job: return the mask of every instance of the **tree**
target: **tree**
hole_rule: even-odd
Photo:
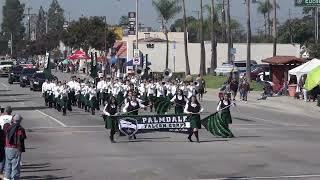
[[[46,13],[43,8],[41,5],[39,11],[38,16],[36,28],[37,29],[36,38],[37,40],[43,38],[46,34]]]
[[[200,41],[196,38],[198,38],[198,21],[195,17],[191,16],[190,16],[186,18],[187,20],[188,39],[188,40],[190,43],[194,43]],[[170,29],[175,29],[177,33],[178,32],[182,32],[184,28],[184,25],[183,18],[179,19],[176,19],[174,23],[171,25]]]
[[[48,17],[47,15],[48,21],[48,33],[50,36],[49,38],[55,46],[56,48],[59,44],[60,39],[61,40],[63,30],[63,26],[65,21],[64,15],[64,11],[59,4],[57,0],[53,0],[49,8],[48,13]]]
[[[127,27],[129,24],[129,20],[128,16],[124,16],[124,15],[120,17],[119,21],[119,25],[123,27]]]
[[[264,2],[259,1],[258,4],[258,12],[262,14],[264,18],[264,24],[265,32],[265,36],[267,36],[268,32],[268,23],[269,25],[268,15],[269,11],[270,13],[271,7],[269,0],[265,0]]]
[[[181,8],[175,0],[153,0],[153,2],[152,3],[159,15],[161,19],[162,28],[166,38],[166,43],[167,47],[166,48],[166,68],[168,68],[169,58],[169,45],[168,34],[168,30],[167,26],[169,21],[175,17],[181,10]]]
[[[18,51],[22,49],[24,44],[23,40],[25,29],[23,25],[24,11],[24,4],[21,4],[19,0],[6,0],[4,5],[3,8],[3,21],[1,27],[2,27],[2,31],[6,33],[6,39],[10,39],[10,35],[12,32],[13,40],[13,54],[16,55]]]
[[[106,45],[107,49],[108,49],[113,46],[116,37],[115,33],[107,29],[108,30],[104,29],[107,27],[104,21],[104,17],[94,17],[86,18],[88,17],[83,17],[78,20],[79,21],[74,21],[70,23],[70,25],[66,31],[64,31],[63,40],[63,42],[67,45],[72,48],[78,49],[82,48],[87,53],[90,47],[99,50],[104,50],[106,41]],[[106,39],[103,38],[106,37]]]
[[[186,11],[185,0],[182,0],[183,8],[183,22],[184,38],[184,43],[185,55],[186,71],[186,75],[190,75],[190,67],[189,63],[188,50],[188,45],[187,28],[187,22]]]
[[[203,10],[203,0],[200,0],[200,45],[201,49],[200,56],[200,75],[206,75],[206,63],[205,54],[204,37],[204,27]]]

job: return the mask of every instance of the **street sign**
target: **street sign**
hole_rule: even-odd
[[[130,35],[135,35],[136,27],[136,13],[134,12],[129,12],[128,15],[129,22],[128,33]]]
[[[140,65],[141,64],[140,59],[140,57],[136,58],[134,58],[133,61],[133,65]]]
[[[320,6],[320,0],[295,0],[295,6],[310,7],[315,7]]]
[[[236,53],[236,48],[231,48],[231,54],[235,55]]]
[[[140,65],[141,64],[140,55],[140,50],[138,49],[134,49],[134,53],[133,57],[134,55],[133,61],[133,65]]]

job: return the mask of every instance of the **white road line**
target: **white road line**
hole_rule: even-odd
[[[276,179],[300,179],[305,180],[305,178],[319,178],[320,176],[320,175],[314,174],[315,175],[310,174],[312,175],[300,175],[278,176],[261,177],[242,177],[244,178],[238,177],[235,179],[240,180],[259,180]],[[228,178],[223,178],[207,179],[192,179],[195,180],[228,180],[233,178],[230,177]]]
[[[3,83],[1,83],[4,87],[8,89],[9,87],[9,86]]]
[[[67,125],[66,125],[60,121],[53,117],[39,110],[34,110],[45,116],[53,120],[59,124],[64,127],[67,127]]]

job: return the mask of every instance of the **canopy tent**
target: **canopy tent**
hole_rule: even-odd
[[[304,86],[306,90],[310,91],[311,90],[317,86],[320,85],[320,64],[319,66],[315,68],[311,71],[309,72]]]
[[[68,59],[74,60],[81,59],[87,59],[85,60],[90,59],[92,59],[90,57],[86,55],[86,53],[80,50],[76,50],[78,51],[75,51],[72,55],[68,56]]]
[[[317,67],[320,66],[320,60],[318,59],[312,59],[312,60],[305,63],[293,69],[289,70],[289,75],[296,75],[297,77],[297,81],[299,82],[302,76],[309,73],[311,71]]]
[[[220,73],[225,74],[233,72],[238,72],[237,66],[236,68],[234,65],[230,64],[224,64],[221,66],[216,68],[215,71],[216,73]]]

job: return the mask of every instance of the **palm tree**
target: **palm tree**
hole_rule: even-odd
[[[153,2],[152,3],[159,15],[161,19],[162,28],[166,38],[166,46],[167,44],[166,51],[166,68],[168,68],[169,64],[169,48],[168,31],[168,27],[167,27],[169,20],[173,19],[181,10],[181,8],[175,0],[153,0]]]
[[[190,75],[190,68],[188,54],[188,45],[187,28],[187,22],[186,11],[185,0],[182,0],[183,14],[183,24],[184,28],[183,26],[184,32],[184,41],[185,55],[186,71],[186,75]]]
[[[267,0],[263,2],[259,1],[258,4],[258,12],[262,14],[264,18],[264,24],[265,32],[265,36],[266,36],[268,32],[268,27],[267,29],[268,25],[268,16],[267,16],[270,10],[269,7],[272,7],[268,5],[270,4],[269,1],[270,0]]]
[[[203,10],[203,0],[200,0],[200,42],[201,46],[200,61],[200,75],[206,75],[206,65],[205,54],[204,37],[204,27]]]

